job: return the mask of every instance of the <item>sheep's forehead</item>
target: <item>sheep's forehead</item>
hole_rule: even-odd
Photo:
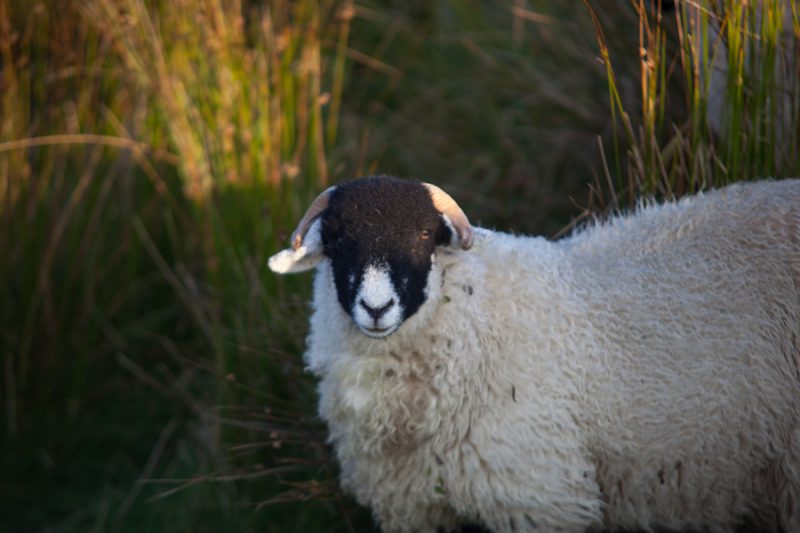
[[[338,187],[331,196],[329,206],[324,216],[325,225],[329,231],[354,238],[364,244],[383,239],[388,246],[394,239],[415,235],[422,229],[435,230],[439,222],[439,215],[426,188],[419,183],[388,178],[367,178]]]

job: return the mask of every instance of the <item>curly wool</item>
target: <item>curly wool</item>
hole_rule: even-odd
[[[342,486],[371,508],[385,531],[432,531],[475,520],[494,531],[583,531],[589,528],[707,528],[712,531],[733,531],[744,518],[756,516],[766,530],[800,530],[800,180],[736,185],[668,204],[640,206],[637,212],[586,228],[569,238],[556,242],[477,229],[473,250],[437,253],[425,305],[394,334],[380,341],[363,336],[338,304],[329,262],[323,260],[316,273],[307,365],[319,378],[320,410],[342,468]]]

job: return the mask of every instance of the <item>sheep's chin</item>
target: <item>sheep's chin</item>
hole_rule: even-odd
[[[392,334],[400,327],[401,323],[397,323],[388,327],[384,329],[380,329],[365,327],[360,324],[356,323],[357,326],[362,333],[366,336],[375,339],[380,339],[385,338]]]

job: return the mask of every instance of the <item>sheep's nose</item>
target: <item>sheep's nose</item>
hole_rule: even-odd
[[[367,304],[363,299],[359,299],[359,304],[376,322],[384,315],[390,310],[395,303],[395,299],[390,299],[387,303],[382,306],[376,307],[372,307]]]

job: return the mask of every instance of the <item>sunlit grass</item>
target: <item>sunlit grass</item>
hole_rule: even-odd
[[[681,2],[673,14],[662,12],[658,2],[654,10],[651,2],[634,2],[639,20],[640,110],[634,112],[625,105],[601,23],[596,20],[596,31],[607,73],[613,121],[619,131],[610,154],[615,163],[606,170],[608,180],[623,196],[627,205],[640,194],[672,197],[741,180],[795,176],[800,174],[800,117],[797,101],[800,96],[797,68],[800,37],[796,4],[782,0],[765,0],[761,2],[739,2],[735,0],[709,3]],[[683,118],[675,122],[668,120],[667,106],[671,106],[683,106]],[[667,82],[679,78],[680,90],[671,90]]]
[[[326,143],[335,143],[337,132],[332,114],[338,109],[344,73],[342,53],[350,18],[347,4],[305,2],[274,2],[264,6],[229,3],[164,3],[154,10],[139,1],[114,2],[100,0],[86,4],[85,10],[100,32],[106,32],[125,65],[151,97],[180,162],[178,168],[186,196],[192,200],[190,211],[202,261],[199,269],[168,262],[144,225],[134,225],[139,238],[202,336],[201,353],[184,356],[188,363],[200,366],[212,377],[211,412],[207,414],[209,437],[217,462],[205,480],[269,479],[273,496],[283,488],[294,494],[289,500],[305,498],[298,490],[312,476],[318,486],[335,476],[322,442],[322,427],[308,416],[314,410],[312,381],[302,373],[301,354],[305,328],[303,300],[308,296],[307,280],[277,280],[264,269],[268,256],[280,247],[312,195],[329,181]],[[180,491],[196,485],[197,479],[175,480]],[[331,38],[334,44],[323,59],[323,39]],[[298,480],[293,471],[311,472]],[[185,14],[194,7],[192,18]]]
[[[0,46],[3,59],[0,170],[2,189],[2,319],[4,472],[27,471],[29,483],[1,488],[4,502],[18,505],[8,526],[25,529],[33,523],[67,529],[136,527],[138,515],[148,516],[153,528],[241,530],[256,519],[255,506],[286,491],[291,502],[315,494],[341,498],[328,482],[335,474],[322,443],[322,428],[313,418],[313,388],[301,365],[307,279],[281,281],[265,273],[266,258],[283,242],[308,201],[328,179],[326,144],[336,142],[337,128],[326,109],[338,108],[345,69],[336,39],[346,38],[350,17],[341,4],[274,2],[267,6],[218,2],[149,4],[98,0],[55,5],[0,2]],[[319,527],[338,504],[302,514],[284,507],[268,521],[276,530]],[[28,500],[38,490],[49,496],[38,504]],[[323,55],[323,40],[332,36],[333,47]]]

